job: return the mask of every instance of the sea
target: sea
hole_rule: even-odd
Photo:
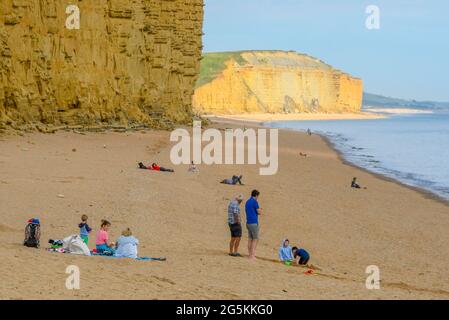
[[[326,136],[341,153],[348,162],[373,172],[398,180],[404,184],[424,189],[449,200],[449,111],[436,111],[429,113],[394,114],[382,119],[356,120],[294,121],[285,121],[266,123],[265,125],[275,128],[286,128],[301,131],[309,129],[313,132]]]

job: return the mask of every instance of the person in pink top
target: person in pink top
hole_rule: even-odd
[[[101,227],[99,231],[97,232],[96,241],[96,249],[98,254],[113,255],[115,254],[114,244],[113,243],[109,244],[108,242],[109,238],[108,232],[111,225],[110,221],[105,220],[101,220]]]

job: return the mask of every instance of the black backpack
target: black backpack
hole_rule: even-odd
[[[25,230],[25,235],[24,246],[30,247],[39,248],[40,242],[40,225],[36,224],[29,223],[26,227]]]

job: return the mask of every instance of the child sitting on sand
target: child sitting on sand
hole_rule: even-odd
[[[189,167],[188,172],[196,173],[200,171],[199,170],[194,163],[194,161],[191,161],[191,163]]]
[[[310,258],[310,256],[308,252],[305,249],[294,247],[293,246],[292,251],[293,255],[298,265],[306,265],[308,262]]]
[[[80,236],[86,245],[88,245],[89,235],[89,234],[92,230],[87,223],[88,217],[88,216],[84,214],[84,215],[81,216],[81,223],[78,225],[80,229]]]
[[[289,261],[293,261],[294,259],[293,255],[292,248],[289,243],[289,241],[288,239],[284,239],[282,242],[278,252],[279,258],[281,262]]]
[[[138,254],[137,247],[139,243],[139,240],[133,236],[131,231],[129,227],[123,231],[121,236],[118,238],[116,248],[115,257],[126,258],[131,258],[136,259],[138,258]]]
[[[108,244],[109,237],[108,232],[109,228],[112,224],[110,222],[106,220],[102,220],[101,223],[101,227],[99,231],[97,232],[96,243],[96,249],[98,254],[113,255],[115,254],[114,243]]]

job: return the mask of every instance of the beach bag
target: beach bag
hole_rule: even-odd
[[[88,247],[79,235],[73,235],[68,237],[67,237],[62,240],[63,243],[62,248],[68,253],[81,255],[92,256]]]
[[[25,235],[24,246],[29,247],[39,248],[40,242],[40,225],[32,222],[28,223],[25,229]]]

